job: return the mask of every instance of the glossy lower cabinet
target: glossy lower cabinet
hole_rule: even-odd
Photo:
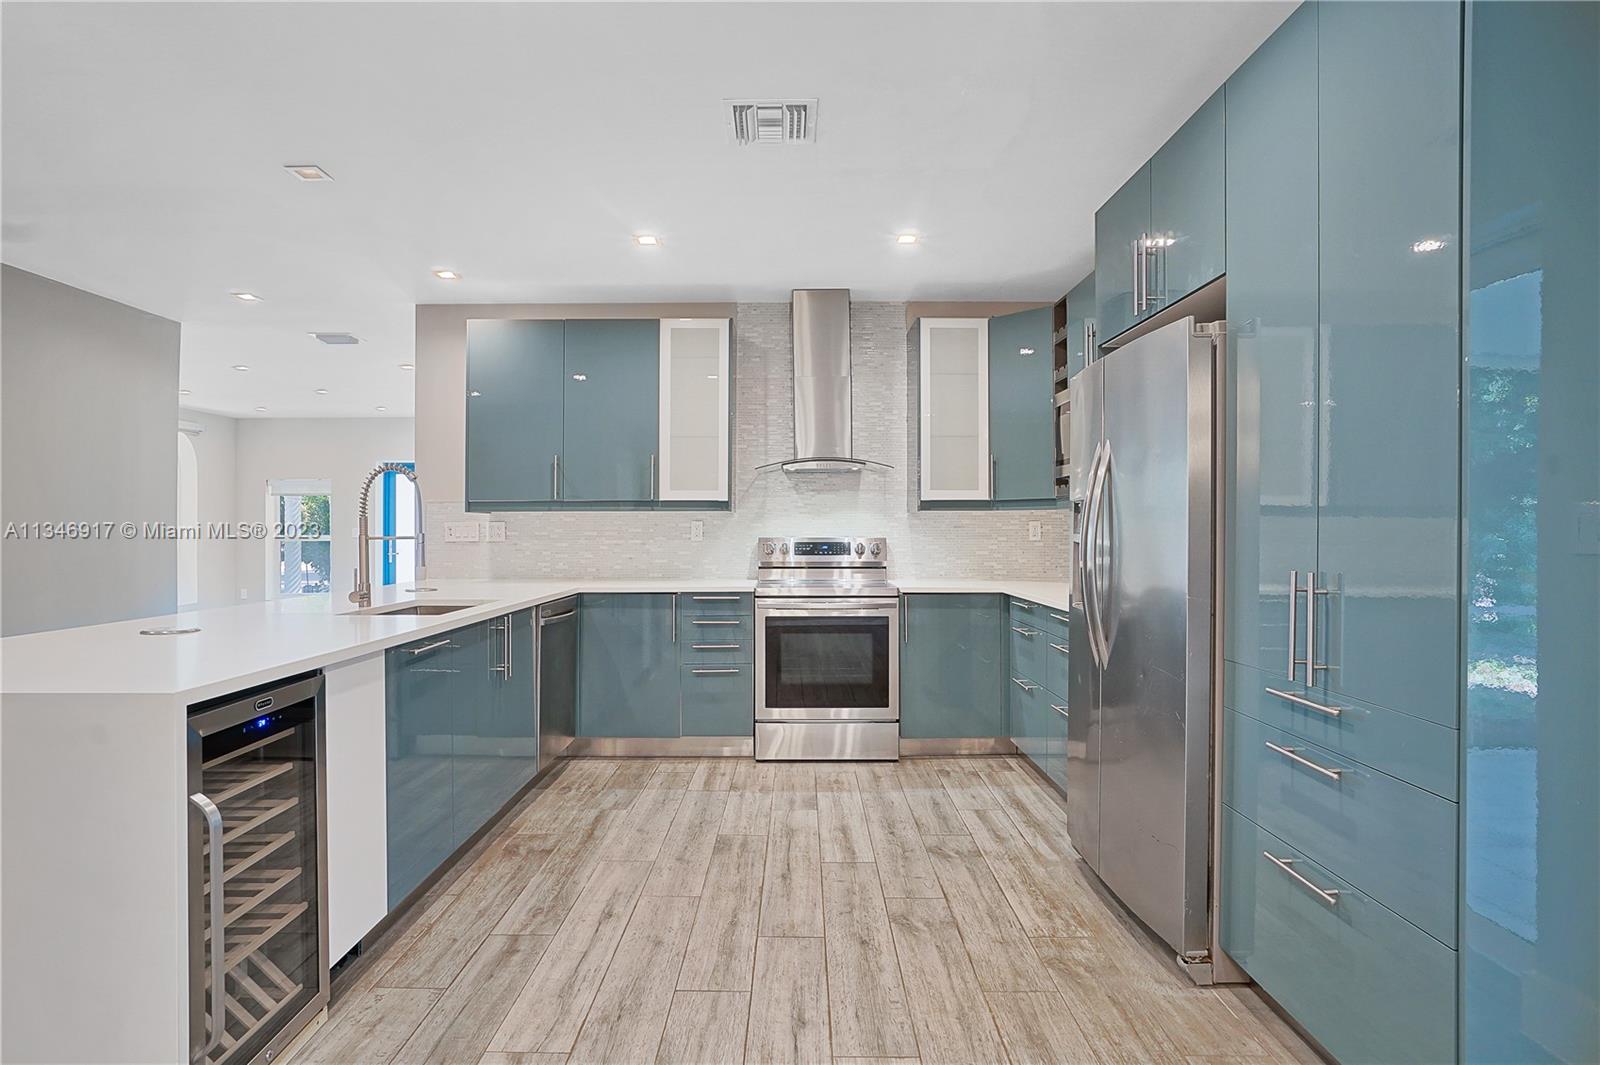
[[[1051,307],[1043,307],[988,319],[989,433],[992,478],[991,499],[1002,501],[1053,500],[1055,440],[1051,350]]]
[[[676,648],[673,594],[587,594],[580,597],[580,666],[578,735],[586,737],[679,737],[679,658]]]
[[[1008,644],[1007,678],[1007,704],[1010,715],[1011,738],[1021,754],[1028,759],[1063,792],[1066,786],[1066,750],[1068,715],[1068,615],[1054,608],[1011,597],[1004,625]]]
[[[554,500],[556,468],[563,445],[563,399],[565,376],[565,324],[560,321],[516,320],[472,320],[467,323],[466,496],[469,505],[487,509],[497,505]]]
[[[1462,957],[1462,1059],[1473,1062],[1600,1062],[1600,802],[1600,714],[1596,714],[1600,637],[1600,365],[1595,308],[1600,278],[1600,4],[1469,4],[1469,71],[1467,320],[1465,473],[1464,665]]]
[[[902,599],[901,696],[901,736],[908,738],[936,738],[999,737],[1007,735],[1005,704],[1001,696],[1006,651],[1001,636],[1004,597],[997,595],[907,594]]]
[[[532,611],[524,611],[413,642],[386,652],[386,777],[388,900],[392,909],[502,809],[537,774],[537,706],[535,701]]]
[[[1456,1060],[1455,952],[1229,806],[1223,806],[1222,859],[1226,890],[1222,893],[1219,930],[1222,948],[1245,968],[1264,991],[1345,1065],[1435,1065]]]
[[[754,716],[754,664],[747,660],[738,662],[698,663],[681,666],[680,688],[681,708],[681,736],[727,737],[752,735]]]
[[[751,594],[709,591],[676,595],[678,661],[680,665],[679,699],[681,736],[689,737],[754,737],[754,600]]]

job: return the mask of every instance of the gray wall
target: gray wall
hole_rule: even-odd
[[[884,535],[890,539],[892,575],[950,578],[1066,579],[1069,568],[1069,511],[1057,510],[983,512],[915,510],[911,486],[916,455],[907,345],[907,304],[885,302],[852,303],[854,454],[893,465],[894,469],[847,474],[757,473],[756,466],[793,457],[793,364],[789,303],[740,304],[724,310],[631,308],[633,317],[733,315],[734,414],[732,512],[552,512],[495,514],[508,528],[505,543],[446,544],[444,522],[486,520],[485,515],[467,515],[463,506],[465,327],[467,317],[539,317],[502,306],[418,307],[416,420],[418,469],[427,500],[430,575],[511,578],[590,576],[606,577],[753,576],[755,539],[762,535],[807,534]],[[945,313],[990,313],[969,304],[944,306]],[[1027,540],[1028,522],[1041,521],[1042,540]],[[693,521],[703,521],[703,543],[689,539]]]
[[[37,522],[174,522],[176,512],[176,446],[180,324],[5,265],[0,271],[0,510],[0,526]],[[0,547],[4,602],[0,602],[0,633],[8,635],[166,613],[175,609],[175,542],[122,535],[118,529],[109,539],[85,540],[7,538]]]

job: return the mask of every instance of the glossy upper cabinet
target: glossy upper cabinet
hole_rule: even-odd
[[[578,735],[592,737],[679,737],[679,656],[675,650],[674,596],[670,594],[599,594],[580,597],[580,667]]]
[[[555,465],[562,449],[565,327],[562,321],[510,320],[472,320],[467,323],[466,494],[469,507],[554,499]]]
[[[1054,415],[1051,354],[1051,307],[1043,307],[991,318],[988,323],[989,426],[992,480],[991,499],[1008,501],[1052,499],[1054,495]]]
[[[728,319],[663,319],[660,323],[659,354],[659,460],[656,498],[667,500],[729,500],[729,471],[730,323]]]
[[[1116,337],[1137,321],[1141,307],[1140,296],[1145,278],[1139,272],[1143,266],[1141,242],[1148,238],[1151,215],[1151,195],[1150,170],[1148,164],[1140,167],[1095,214],[1095,316],[1100,342]]]
[[[1069,378],[1083,368],[1093,357],[1095,318],[1095,276],[1092,272],[1067,293],[1067,330],[1068,374]]]
[[[1266,674],[1273,683],[1284,684],[1289,674],[1290,574],[1302,585],[1317,553],[1317,475],[1318,395],[1317,4],[1302,5],[1232,76],[1227,85],[1228,379],[1226,421],[1234,430],[1223,435],[1227,519],[1225,657]]]
[[[1308,650],[1317,684],[1344,695],[1451,726],[1456,725],[1459,603],[1460,292],[1461,10],[1458,5],[1423,2],[1345,2],[1318,4],[1319,431],[1317,437],[1318,534],[1317,581],[1329,592],[1313,596],[1317,645]]]
[[[1008,734],[1003,698],[1004,647],[1002,641],[1003,598],[997,595],[909,594],[903,597],[901,664],[901,735],[910,738],[1002,737]]]
[[[1225,118],[1222,88],[1212,95],[1157,152],[1150,162],[1150,287],[1146,309],[1152,313],[1182,298],[1224,273],[1226,260],[1225,219]]]
[[[658,452],[658,391],[661,328],[657,319],[640,320],[568,320],[565,325],[563,412],[564,424],[560,476],[560,499],[567,501],[635,502],[655,499]]]
[[[918,324],[920,498],[924,500],[987,500],[991,498],[988,318],[922,318]],[[1043,397],[1049,402],[1048,376]],[[1044,358],[1048,375],[1048,356]]]
[[[1600,278],[1600,5],[1578,3],[1516,4],[1469,4],[1468,301],[1464,500],[1467,530],[1463,738],[1462,1059],[1474,1062],[1600,1062],[1600,782],[1600,717],[1595,710],[1600,673],[1600,364],[1595,304]]]

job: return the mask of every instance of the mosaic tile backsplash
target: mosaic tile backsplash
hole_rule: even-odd
[[[651,511],[466,513],[463,502],[428,504],[429,570],[435,576],[469,578],[754,577],[756,538],[765,535],[882,535],[890,539],[891,577],[1066,579],[1069,571],[1070,512],[1065,510],[917,511],[915,504],[915,387],[909,376],[905,304],[895,302],[855,302],[851,308],[854,454],[894,466],[854,473],[757,472],[756,466],[793,457],[793,367],[789,303],[738,304],[733,325],[734,401],[732,511]],[[505,542],[445,543],[445,522],[504,520]],[[1028,540],[1029,521],[1042,523],[1042,539]],[[703,541],[691,541],[692,522],[703,522]]]

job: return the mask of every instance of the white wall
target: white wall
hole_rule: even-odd
[[[176,516],[177,468],[176,433],[180,325],[174,322],[6,265],[0,275],[0,428],[0,526],[36,522],[111,522],[110,535],[87,539],[7,538],[0,547],[4,594],[0,609],[0,633],[8,635],[169,613],[175,608],[176,540],[123,535],[120,523],[172,523]]]
[[[198,490],[198,508],[196,520],[203,529],[217,523],[238,521],[235,494],[237,421],[231,417],[181,408],[178,420],[198,428],[201,432],[189,436],[196,455]],[[226,605],[238,601],[235,576],[238,552],[236,543],[218,538],[203,538],[198,541],[198,606],[202,608]]]
[[[233,516],[238,521],[267,521],[267,487],[269,482],[286,479],[314,479],[331,481],[331,572],[335,605],[341,604],[353,587],[358,494],[365,476],[379,462],[410,461],[414,458],[414,422],[410,419],[245,419],[236,420]],[[235,599],[259,600],[266,597],[269,543],[258,540],[239,540],[235,550]],[[373,488],[373,532],[377,532],[378,487]]]

